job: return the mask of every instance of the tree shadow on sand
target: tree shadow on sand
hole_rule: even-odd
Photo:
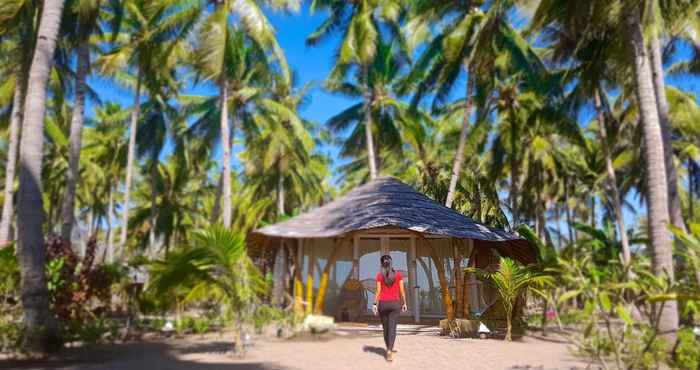
[[[230,343],[221,342],[194,344],[177,344],[170,342],[135,342],[126,344],[88,346],[81,348],[72,348],[63,350],[55,357],[40,361],[0,361],[0,369],[35,370],[114,370],[118,369],[141,370],[153,370],[157,369],[180,370],[287,370],[290,369],[273,363],[241,359],[228,354],[232,347]],[[205,362],[201,362],[180,358],[181,355],[199,355],[214,355]]]

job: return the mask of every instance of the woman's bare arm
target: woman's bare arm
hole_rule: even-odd
[[[403,304],[403,305],[407,305],[407,303],[404,286],[404,281],[402,278],[399,282],[400,293]]]

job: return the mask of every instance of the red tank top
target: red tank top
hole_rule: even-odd
[[[400,272],[396,270],[394,283],[390,287],[385,283],[383,273],[379,272],[376,277],[376,281],[380,283],[381,288],[380,295],[378,301],[398,301],[400,298],[400,292],[399,285],[402,280],[402,276]]]

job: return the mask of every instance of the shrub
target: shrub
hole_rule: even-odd
[[[678,332],[678,344],[676,348],[673,366],[679,369],[700,369],[700,341],[695,336],[695,335],[691,329],[683,329]]]
[[[204,318],[197,318],[199,319],[194,319],[192,322],[193,331],[198,334],[202,335],[209,331],[210,325],[210,323],[208,319]]]
[[[50,303],[52,312],[64,321],[75,320],[79,321],[91,316],[94,301],[99,301],[107,305],[111,297],[111,286],[118,278],[119,270],[110,266],[100,265],[94,265],[95,255],[97,245],[95,239],[91,239],[88,243],[85,257],[81,260],[73,250],[70,243],[59,238],[55,238],[46,242],[47,265],[46,269]]]

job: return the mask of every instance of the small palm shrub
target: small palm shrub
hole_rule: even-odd
[[[241,337],[243,323],[250,321],[263,296],[267,293],[267,285],[264,278],[248,256],[243,234],[229,230],[219,225],[215,225],[193,233],[193,243],[172,251],[162,260],[151,263],[151,280],[148,289],[160,295],[174,295],[178,301],[178,312],[184,304],[195,301],[214,300],[221,301],[227,311],[232,312],[236,325],[236,344],[242,343]],[[243,349],[243,345],[235,345],[235,349]]]
[[[496,289],[501,299],[506,315],[506,338],[507,342],[512,340],[512,327],[513,311],[516,300],[529,289],[553,284],[551,276],[546,275],[537,271],[533,268],[529,266],[522,266],[510,258],[502,257],[501,256],[498,269],[494,272],[490,272],[475,268],[468,268],[464,271],[468,273],[474,273],[481,279],[490,282]]]

